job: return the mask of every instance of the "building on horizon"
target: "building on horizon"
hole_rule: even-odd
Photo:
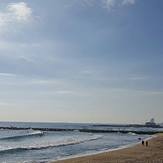
[[[155,123],[155,119],[153,117],[152,119],[144,124],[148,127],[156,127],[159,126]]]

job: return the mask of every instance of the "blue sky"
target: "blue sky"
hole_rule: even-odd
[[[68,0],[34,0],[18,1],[0,0],[0,120],[11,121],[43,121],[66,122],[82,122],[141,123],[153,117],[159,122],[162,122],[163,112],[163,50],[162,46],[163,40],[163,0],[156,0]]]

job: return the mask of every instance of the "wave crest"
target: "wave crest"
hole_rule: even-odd
[[[102,138],[102,135],[94,135],[88,138],[78,139],[79,140],[73,139],[68,139],[65,141],[59,142],[55,142],[44,144],[39,144],[27,146],[25,146],[11,147],[2,149],[1,148],[0,153],[4,154],[2,153],[19,152],[29,150],[40,150],[50,148],[65,146],[78,144],[83,143],[88,141],[92,141],[95,140]]]
[[[12,140],[15,139],[13,140],[17,139],[29,137],[40,136],[44,135],[44,132],[42,131],[31,131],[33,132],[28,132],[23,134],[11,136],[0,138],[0,140]]]

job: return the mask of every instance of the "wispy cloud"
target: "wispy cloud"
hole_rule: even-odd
[[[135,0],[123,0],[122,3],[122,5],[134,5],[135,4]]]
[[[32,10],[28,5],[27,3],[23,2],[19,2],[17,3],[10,3],[5,7],[3,11],[0,12],[0,27],[8,25],[15,23],[16,24],[21,23],[25,23],[29,22],[32,18]]]
[[[0,73],[0,77],[16,77],[16,74],[8,73]]]
[[[141,81],[149,79],[149,77],[145,76],[141,76],[131,75],[133,76],[129,76],[128,79],[129,80],[137,81]]]
[[[106,8],[111,9],[115,8],[120,7],[131,5],[134,5],[136,1],[134,0],[104,0],[103,2]]]
[[[59,95],[74,95],[76,93],[70,90],[59,90],[55,92]]]
[[[12,14],[17,21],[28,21],[32,16],[32,10],[27,4],[23,2],[18,2],[20,3],[12,3],[7,6],[7,10]]]
[[[0,106],[9,106],[10,104],[11,103],[5,102],[1,102],[0,100]]]

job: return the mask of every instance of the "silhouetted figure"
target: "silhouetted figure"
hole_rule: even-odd
[[[146,147],[148,147],[148,141],[146,141]]]
[[[144,141],[142,141],[142,145],[144,146]]]

